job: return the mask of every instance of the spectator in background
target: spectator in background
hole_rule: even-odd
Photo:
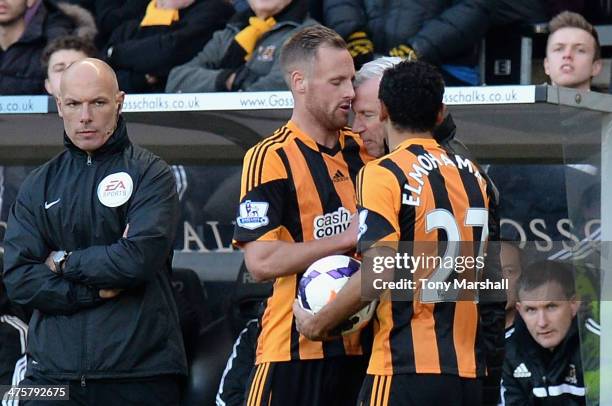
[[[280,65],[279,57],[282,44],[297,28],[314,23],[312,20],[307,19],[307,0],[249,0],[250,9],[233,17],[224,29],[215,33],[213,38],[195,58],[186,64],[173,69],[169,77],[165,92],[205,92],[287,90]]]
[[[546,73],[550,78],[553,85],[566,87],[584,91],[590,91],[592,78],[600,73],[602,66],[600,45],[597,32],[590,23],[580,15],[575,13],[566,11],[559,14],[552,19],[549,24],[549,35],[546,48],[546,57],[544,61],[544,68]]]
[[[580,341],[575,317],[580,303],[575,298],[574,276],[570,265],[551,261],[539,261],[526,268],[518,281],[518,296],[517,309],[519,314],[516,318],[514,331],[507,341],[503,375],[503,393],[505,405],[512,406],[541,405],[546,404],[585,405],[585,391],[580,353]]]
[[[6,95],[13,94],[41,94],[45,92],[44,82],[45,74],[40,64],[40,59],[42,51],[48,41],[56,37],[74,32],[79,35],[88,36],[95,35],[96,30],[91,14],[79,6],[63,4],[56,5],[46,0],[41,1],[33,0],[15,0],[8,2],[4,2],[4,12],[0,14],[0,94]]]
[[[480,81],[476,67],[478,60],[478,45],[487,30],[495,2],[488,0],[459,0],[453,1],[433,0],[429,1],[409,0],[400,0],[393,2],[378,0],[324,0],[324,24],[337,31],[347,41],[357,69],[363,64],[373,59],[375,54],[415,58],[440,66],[447,86],[468,85],[479,85]]]
[[[50,95],[57,96],[59,93],[59,89],[61,74],[73,63],[79,60],[96,56],[97,51],[91,40],[75,36],[63,36],[55,39],[48,43],[42,53],[41,60],[42,68],[46,73],[45,88]]]
[[[233,13],[233,7],[223,0],[132,0],[127,2],[123,0],[97,0],[96,7],[98,20],[110,22],[112,27],[108,39],[102,47],[107,61],[116,71],[120,87],[128,93],[163,92],[168,74],[173,67],[185,63],[195,56],[210,39],[214,31],[221,29]],[[125,14],[119,14],[115,18],[109,19],[116,11],[127,9]]]

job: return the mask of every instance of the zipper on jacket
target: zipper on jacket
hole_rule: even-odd
[[[81,378],[81,387],[86,387],[86,379],[84,375],[82,375]]]
[[[92,160],[91,155],[88,155],[87,158],[87,165],[90,166],[92,165]]]

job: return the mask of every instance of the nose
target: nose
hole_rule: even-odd
[[[345,81],[343,92],[343,98],[346,98],[351,100],[354,99],[355,95],[354,87],[353,86],[352,81]]]
[[[538,311],[537,318],[537,323],[538,327],[543,328],[545,328],[548,324],[548,318],[545,311]]]
[[[91,118],[90,107],[88,103],[84,103],[81,105],[80,118],[80,122],[83,123],[87,123],[91,122]]]
[[[566,47],[563,52],[563,57],[564,59],[568,59],[572,57],[573,57],[573,52],[574,52],[571,47]]]
[[[364,126],[362,119],[358,116],[360,115],[356,115],[353,122],[352,130],[355,132],[360,133],[364,131],[365,131],[365,124]]]

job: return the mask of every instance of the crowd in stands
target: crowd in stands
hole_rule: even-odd
[[[512,27],[518,29],[526,24],[545,23],[560,11],[567,10],[582,13],[592,23],[605,23],[610,12],[604,2],[576,0],[491,0],[429,1],[404,0],[395,2],[344,0],[129,0],[17,0],[6,3],[0,15],[0,95],[42,94],[49,89],[44,80],[49,54],[43,52],[45,46],[56,47],[55,38],[67,36],[80,38],[67,40],[86,42],[87,54],[106,60],[117,72],[120,88],[129,93],[287,90],[278,65],[280,46],[290,33],[302,26],[319,22],[337,31],[347,42],[357,68],[376,57],[388,55],[421,59],[440,67],[447,86],[478,85],[485,83],[478,70],[479,49],[488,32],[497,27]]]

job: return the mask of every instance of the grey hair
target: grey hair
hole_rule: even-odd
[[[374,78],[382,78],[383,74],[385,70],[394,66],[402,61],[403,59],[399,57],[393,57],[385,56],[376,59],[365,64],[361,68],[356,74],[353,85],[356,89],[358,87],[368,80]]]

